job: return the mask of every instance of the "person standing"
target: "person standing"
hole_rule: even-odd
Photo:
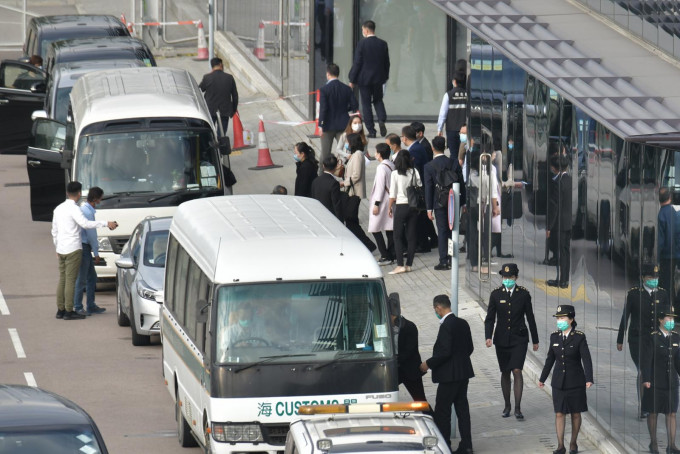
[[[339,141],[339,140],[350,120],[349,112],[357,112],[358,107],[357,102],[352,89],[338,79],[340,71],[338,65],[331,63],[327,65],[326,76],[327,80],[326,84],[320,89],[320,97],[318,121],[322,131],[321,138],[321,155],[320,160],[322,165],[331,152],[333,140]],[[322,170],[320,167],[319,171],[321,174]]]
[[[74,303],[74,311],[81,315],[87,315],[103,313],[106,309],[95,304],[95,294],[97,278],[95,269],[95,265],[100,263],[97,234],[96,229],[81,229],[82,255],[80,267],[77,279],[75,284]],[[80,208],[86,219],[90,221],[95,221],[96,206],[100,203],[103,196],[103,190],[95,186],[89,189],[86,201]],[[84,290],[86,294],[86,310],[83,310],[82,298]]]
[[[394,133],[389,133],[385,138],[385,143],[389,146],[391,151],[390,155],[390,159],[393,163],[395,161],[398,154],[403,148],[400,136]]]
[[[393,217],[395,248],[397,267],[388,274],[399,274],[411,271],[416,248],[417,236],[416,226],[417,220],[417,211],[409,207],[407,190],[408,186],[423,186],[417,172],[412,166],[409,152],[401,149],[394,163],[396,171],[392,172],[390,178],[390,197],[389,216]],[[406,264],[404,267],[404,251],[407,246],[407,257]]]
[[[51,232],[57,255],[59,268],[59,279],[56,295],[58,310],[56,314],[56,319],[72,320],[86,317],[73,311],[75,285],[82,257],[82,247],[81,228],[90,229],[108,226],[111,231],[117,227],[116,221],[91,221],[86,218],[77,204],[82,194],[82,186],[80,182],[72,181],[67,184],[67,199],[54,209]]]
[[[567,172],[570,163],[566,156],[552,156],[550,165],[556,189],[549,194],[549,203],[553,208],[548,212],[552,215],[547,219],[546,237],[556,245],[558,260],[557,279],[546,281],[547,285],[562,288],[568,288],[569,284],[571,231],[572,225],[572,178]]]
[[[660,209],[658,215],[658,255],[660,268],[659,285],[668,291],[673,303],[676,295],[675,289],[675,285],[673,277],[676,269],[680,263],[680,212],[672,205],[670,189],[666,187],[660,188],[658,197],[660,204]]]
[[[456,71],[452,80],[453,88],[444,94],[442,101],[438,118],[437,128],[439,136],[443,136],[445,132],[450,152],[452,157],[458,151],[460,143],[459,133],[462,133],[461,128],[467,123],[468,107],[468,99],[466,85],[466,74],[462,71]]]
[[[324,160],[322,164],[324,169],[324,173],[313,180],[311,187],[311,197],[319,201],[342,222],[344,222],[342,206],[342,200],[339,183],[335,178],[332,173],[337,166],[337,158],[330,153]]]
[[[364,145],[359,134],[354,133],[347,136],[349,158],[345,167],[344,180],[341,184],[349,195],[358,195],[362,199],[366,199],[365,170],[365,166]]]
[[[358,113],[350,115],[350,119],[343,133],[338,140],[334,153],[339,160],[345,163],[349,157],[349,145],[347,141],[347,136],[351,134],[358,134],[361,138],[362,143],[365,148],[368,144],[368,140],[366,138],[361,117]]]
[[[210,60],[212,71],[204,76],[198,87],[204,92],[204,96],[211,116],[214,124],[217,124],[217,112],[219,112],[222,126],[222,132],[218,126],[218,134],[222,134],[227,135],[229,119],[237,112],[238,102],[238,92],[234,77],[231,74],[224,72],[223,61],[217,57]]]
[[[642,410],[649,413],[647,423],[650,436],[649,452],[654,453],[659,453],[657,439],[657,417],[660,412],[665,415],[667,434],[667,453],[678,454],[680,450],[675,446],[676,426],[676,417],[679,400],[678,395],[680,367],[680,334],[674,331],[676,315],[672,306],[665,306],[658,312],[656,330],[645,338],[641,360],[642,379],[644,388],[642,403]]]
[[[387,42],[375,36],[376,23],[370,20],[363,22],[362,33],[364,39],[359,42],[355,51],[353,64],[349,74],[350,87],[359,86],[362,108],[362,116],[369,133],[368,138],[376,138],[376,132],[372,108],[374,105],[378,119],[381,137],[385,137],[387,133],[385,124],[386,120],[386,112],[383,100],[384,92],[384,86],[389,78],[390,62]]]
[[[637,371],[638,407],[640,420],[647,417],[647,413],[642,411],[641,400],[643,393],[640,377],[640,358],[643,341],[656,330],[657,322],[657,315],[662,308],[670,304],[669,296],[666,290],[659,287],[659,271],[658,266],[652,263],[646,263],[641,266],[642,285],[634,287],[627,292],[625,305],[620,324],[617,337],[617,350],[622,352],[625,332],[628,327],[628,350]]]
[[[576,330],[575,313],[574,307],[570,305],[562,305],[557,307],[557,311],[555,315],[558,329],[551,334],[549,348],[545,364],[539,379],[539,387],[542,388],[552,368],[552,379],[551,383],[554,408],[556,414],[555,423],[557,435],[558,447],[552,454],[566,454],[566,449],[564,445],[565,415],[571,414],[572,431],[569,449],[570,454],[578,453],[577,439],[581,424],[581,413],[588,410],[586,390],[590,388],[594,382],[591,356],[584,333]]]
[[[388,265],[394,263],[395,257],[395,252],[393,230],[393,220],[389,213],[389,189],[392,171],[395,169],[394,163],[389,159],[390,153],[390,147],[385,143],[378,143],[376,146],[376,158],[379,163],[377,167],[374,182],[369,199],[369,210],[368,232],[373,234],[377,246],[380,253],[380,257],[378,261],[379,265]],[[387,239],[387,246],[383,235],[383,230]]]
[[[416,141],[420,143],[425,151],[427,158],[428,162],[432,160],[434,156],[432,147],[430,143],[424,134],[425,132],[425,127],[423,123],[418,121],[414,121],[409,125],[415,130],[416,134]]]
[[[505,404],[502,414],[504,418],[509,417],[511,408],[510,402],[511,372],[514,379],[515,416],[519,421],[524,419],[521,409],[521,402],[523,390],[523,366],[525,361],[530,332],[533,345],[533,351],[537,351],[539,346],[538,333],[531,301],[531,296],[526,288],[516,285],[519,269],[515,263],[504,264],[499,272],[502,277],[502,285],[491,292],[489,299],[487,315],[485,321],[485,336],[487,349],[494,343],[496,350],[496,354],[501,374],[501,387]],[[528,330],[525,322],[525,318],[529,326]]]
[[[318,163],[316,160],[314,150],[306,142],[300,142],[295,144],[293,156],[296,162],[296,175],[294,196],[311,197],[312,182],[317,176]]]
[[[454,404],[461,439],[459,447],[453,454],[467,454],[473,452],[469,406],[467,395],[469,379],[475,377],[470,357],[474,351],[474,347],[469,324],[463,319],[452,313],[450,298],[445,295],[436,295],[433,300],[433,306],[435,314],[440,320],[440,326],[434,346],[432,357],[421,364],[420,368],[422,372],[432,369],[432,383],[438,383],[434,415],[434,420],[446,443],[451,447],[451,409]]]

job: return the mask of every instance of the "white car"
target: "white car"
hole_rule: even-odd
[[[120,257],[116,262],[117,271],[116,278],[117,310],[117,319],[119,326],[130,326],[132,334],[132,344],[137,346],[150,344],[150,336],[160,334],[159,311],[159,304],[155,299],[155,293],[163,289],[165,264],[169,230],[172,217],[152,218],[145,219],[138,224],[122,251]]]

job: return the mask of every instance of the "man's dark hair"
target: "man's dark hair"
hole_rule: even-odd
[[[211,69],[212,68],[214,68],[223,64],[223,63],[222,59],[216,57],[210,60]]]
[[[560,156],[556,154],[550,158],[550,167],[555,168],[553,169],[561,170],[561,158]]]
[[[664,203],[668,202],[671,198],[671,194],[669,188],[665,187],[663,187],[659,189],[658,199],[659,198],[659,203]]]
[[[417,121],[413,121],[410,125],[412,127],[413,127],[416,133],[423,133],[423,135],[425,131],[425,127],[423,123]]]
[[[366,20],[361,26],[373,32],[375,32],[376,26],[375,22],[371,20]]]
[[[448,296],[444,294],[440,294],[440,295],[435,296],[433,300],[433,306],[439,306],[443,308],[451,308],[451,302]]]
[[[76,181],[72,181],[67,184],[66,191],[68,195],[76,195],[82,191],[82,185],[80,182]]]
[[[411,156],[408,150],[401,150],[395,159],[395,168],[400,175],[406,175],[408,169],[410,169],[413,167],[411,161]]]
[[[395,145],[399,147],[401,146],[401,141],[400,137],[396,134],[395,133],[391,133],[386,136],[386,140],[387,140],[391,143],[389,144]]]
[[[41,56],[39,55],[32,55],[29,60],[29,62],[33,65],[37,67],[41,67],[43,64],[43,60]]]
[[[102,198],[104,192],[100,187],[94,186],[89,189],[87,197],[87,201],[89,202],[93,202]]]
[[[467,77],[465,72],[461,71],[456,71],[454,74],[453,80],[456,82],[456,86],[459,88],[465,88],[466,83],[466,79]]]
[[[446,143],[446,142],[444,138],[445,137],[437,136],[433,138],[431,143],[434,150],[438,151],[443,153],[445,151]]]
[[[285,186],[280,185],[276,185],[273,190],[271,194],[286,195],[288,194],[288,192]]]
[[[561,170],[564,171],[569,171],[570,159],[568,156],[562,155],[560,158]]]
[[[364,150],[364,145],[360,134],[353,133],[346,136],[346,139],[349,146],[350,153],[353,153],[358,150]]]
[[[402,128],[402,135],[408,139],[414,141],[416,140],[416,132],[414,128],[410,125],[407,125]]]
[[[322,164],[325,171],[333,171],[337,166],[337,158],[333,155],[332,154],[326,157],[325,157]]]
[[[334,77],[339,77],[340,71],[339,67],[337,64],[333,63],[329,63],[327,66],[327,73]]]
[[[376,153],[380,155],[383,159],[388,159],[390,155],[391,151],[390,147],[385,143],[378,143],[376,146]]]

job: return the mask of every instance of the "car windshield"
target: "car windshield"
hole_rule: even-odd
[[[298,356],[305,361],[327,361],[342,358],[350,360],[359,357],[363,359],[391,357],[391,340],[383,286],[380,281],[337,281],[317,282],[263,283],[220,287],[217,296],[217,362],[222,363],[250,363],[265,360],[273,362],[290,360],[291,356]]]
[[[152,231],[147,233],[144,248],[144,265],[146,266],[162,268],[165,266],[166,253],[168,240],[168,230],[160,230],[158,231]]]
[[[53,429],[47,428],[36,430],[32,428],[25,430],[13,430],[9,432],[0,430],[0,452],[6,454],[40,453],[61,454],[96,454],[101,453],[102,449],[97,440],[91,427],[87,425],[77,426],[70,425]]]
[[[212,135],[209,130],[196,130],[148,131],[143,131],[101,134],[84,136],[79,139],[74,178],[82,183],[84,194],[91,186],[100,186],[105,194],[124,193],[169,193],[179,191],[220,188],[217,154],[211,145]]]

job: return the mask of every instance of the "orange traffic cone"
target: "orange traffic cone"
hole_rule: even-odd
[[[266,60],[265,49],[265,26],[263,22],[259,22],[258,34],[256,44],[254,51],[254,55],[260,60]]]
[[[314,133],[310,135],[307,136],[310,138],[317,138],[321,137],[321,131],[319,127],[319,121],[320,99],[320,90],[316,90],[316,109],[315,128]]]
[[[208,60],[209,56],[209,52],[206,43],[206,39],[203,25],[201,20],[198,24],[198,44],[196,61],[204,61]]]
[[[264,127],[263,118],[264,117],[260,116],[258,138],[258,159],[256,167],[248,168],[251,170],[259,170],[282,167],[281,165],[275,165],[271,158],[270,151],[268,147]]]
[[[244,149],[253,148],[253,145],[246,145],[243,138],[243,127],[241,122],[239,113],[235,112],[234,116],[232,118],[233,130],[234,138],[233,143],[232,150],[237,150]]]

